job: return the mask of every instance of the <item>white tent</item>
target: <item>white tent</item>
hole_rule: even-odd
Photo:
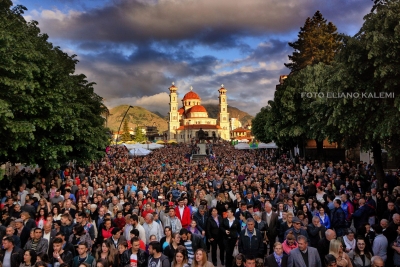
[[[250,148],[249,144],[245,143],[240,143],[234,146],[236,150],[237,149],[250,149]]]
[[[275,149],[279,147],[273,142],[267,144],[263,143],[259,143],[258,146],[259,150],[261,148],[266,148]]]
[[[134,156],[145,156],[151,153],[151,151],[143,148],[135,148],[131,150],[130,149],[129,153]]]
[[[143,145],[141,144],[137,144],[139,143],[135,144],[128,144],[124,143],[121,145],[123,145],[129,150],[140,148],[143,148]]]
[[[155,143],[152,143],[148,144],[148,149],[152,150],[155,149],[159,149],[164,147],[164,145],[159,144]],[[147,145],[143,145],[143,147],[147,149]]]

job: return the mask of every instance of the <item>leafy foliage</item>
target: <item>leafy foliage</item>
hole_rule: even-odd
[[[11,10],[12,1],[1,1],[0,6],[0,119],[3,126],[0,143],[0,157],[2,161],[20,162],[30,164],[36,163],[45,168],[54,168],[67,161],[74,159],[80,162],[88,162],[102,155],[108,138],[103,119],[101,115],[105,108],[100,97],[93,92],[93,84],[86,82],[86,76],[74,74],[77,61],[74,55],[70,56],[48,42],[48,35],[40,33],[37,21],[26,22],[22,16],[25,8],[19,5]]]
[[[123,133],[121,138],[123,142],[130,141],[131,141],[131,137],[130,135],[128,123],[128,122],[126,118],[123,123]]]
[[[146,140],[146,136],[144,135],[141,127],[139,126],[137,126],[135,132],[135,141],[138,142],[142,142]]]

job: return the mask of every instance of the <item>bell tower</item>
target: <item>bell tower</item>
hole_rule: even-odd
[[[218,91],[219,93],[219,110],[218,123],[221,128],[221,138],[225,140],[229,140],[230,138],[230,133],[229,128],[230,130],[229,123],[230,125],[229,115],[227,107],[228,106],[227,101],[227,96],[226,94],[227,90],[225,89],[223,83]]]
[[[168,139],[176,139],[176,130],[179,128],[180,124],[179,120],[178,103],[178,96],[177,92],[178,88],[174,85],[173,81],[172,84],[169,88],[170,94],[169,93],[170,99],[170,104],[169,102],[170,107],[168,125]]]

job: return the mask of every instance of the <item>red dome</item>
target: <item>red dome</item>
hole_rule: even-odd
[[[197,105],[193,106],[191,109],[190,107],[189,113],[196,112],[207,112],[205,108],[203,106],[199,105]]]
[[[185,111],[183,107],[182,107],[178,110],[179,114],[181,114],[182,115]]]
[[[183,100],[196,99],[200,100],[200,99],[199,95],[192,91],[191,91],[186,94],[185,95],[183,99]]]

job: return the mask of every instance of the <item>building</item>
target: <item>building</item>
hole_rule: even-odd
[[[175,139],[178,143],[181,142],[188,143],[193,139],[197,139],[199,130],[202,129],[205,133],[207,139],[215,139],[220,138],[226,140],[230,140],[230,121],[229,117],[226,90],[222,84],[219,90],[219,109],[218,118],[209,118],[207,111],[201,104],[201,99],[198,94],[194,92],[192,86],[189,91],[181,100],[181,105],[179,108],[178,89],[173,83],[169,88],[170,94],[170,105],[168,125],[168,140]]]

